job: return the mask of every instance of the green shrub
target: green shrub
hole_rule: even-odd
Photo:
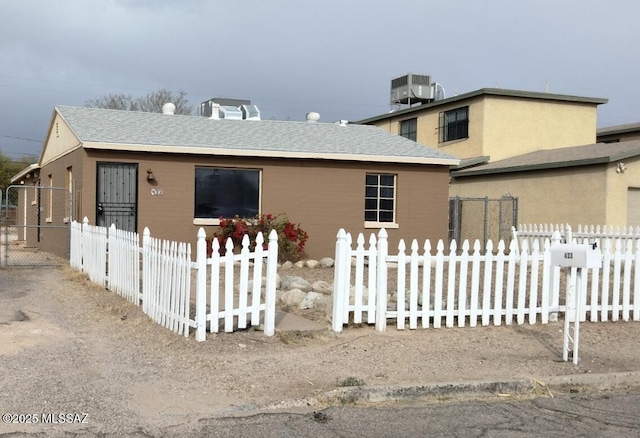
[[[345,379],[339,383],[339,386],[342,387],[364,386],[365,382],[362,380],[352,376],[350,376]]]

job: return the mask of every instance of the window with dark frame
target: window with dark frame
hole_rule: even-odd
[[[233,217],[237,215],[241,217],[253,217],[259,214],[260,188],[260,170],[254,169],[220,168],[214,167],[195,167],[195,197],[194,218],[217,219],[221,217]]]
[[[440,113],[439,132],[439,142],[441,143],[466,138],[468,138],[469,112],[469,106],[463,107]]]
[[[417,141],[417,118],[405,120],[400,122],[400,136],[401,136],[414,141]]]
[[[366,222],[395,223],[395,180],[396,178],[394,174],[367,174],[365,184],[365,212],[364,217]]]

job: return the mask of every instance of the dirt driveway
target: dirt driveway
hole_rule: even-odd
[[[637,370],[640,357],[636,342],[640,335],[640,323],[586,323],[581,326],[581,365],[561,362],[562,324],[397,331],[390,327],[386,333],[376,333],[371,326],[347,328],[339,335],[326,330],[311,333],[277,332],[273,338],[253,330],[236,333],[211,335],[205,343],[181,337],[153,323],[139,308],[114,294],[88,282],[84,276],[66,268],[0,269],[0,414],[87,414],[84,425],[0,424],[0,433],[20,431],[53,435],[73,431],[95,434],[104,432],[133,435],[157,434],[162,430],[184,430],[206,418],[247,413],[269,405],[296,406],[292,400],[318,396],[341,385],[347,379],[373,385],[515,378],[539,378],[564,374]],[[310,281],[331,274],[306,270]],[[319,408],[312,404],[307,409]]]

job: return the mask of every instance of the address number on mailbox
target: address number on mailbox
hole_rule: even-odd
[[[552,266],[586,268],[594,268],[601,267],[602,263],[601,258],[601,253],[599,249],[595,248],[591,245],[581,244],[573,244],[554,244],[551,248],[551,259],[550,261]]]

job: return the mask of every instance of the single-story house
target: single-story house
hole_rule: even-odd
[[[13,179],[14,183],[24,185],[22,222],[52,225],[27,231],[27,240],[46,251],[66,255],[67,241],[64,224],[87,217],[91,224],[107,225],[114,223],[120,228],[141,232],[147,226],[154,237],[195,243],[198,227],[204,227],[209,235],[215,233],[220,217],[284,213],[309,234],[305,256],[315,258],[335,255],[335,237],[340,227],[352,232],[376,232],[383,227],[389,229],[390,245],[402,238],[446,239],[449,167],[460,162],[454,156],[390,133],[378,127],[345,123],[318,123],[312,116],[307,122],[217,119],[198,116],[136,112],[79,107],[56,106],[36,169],[26,169]]]

